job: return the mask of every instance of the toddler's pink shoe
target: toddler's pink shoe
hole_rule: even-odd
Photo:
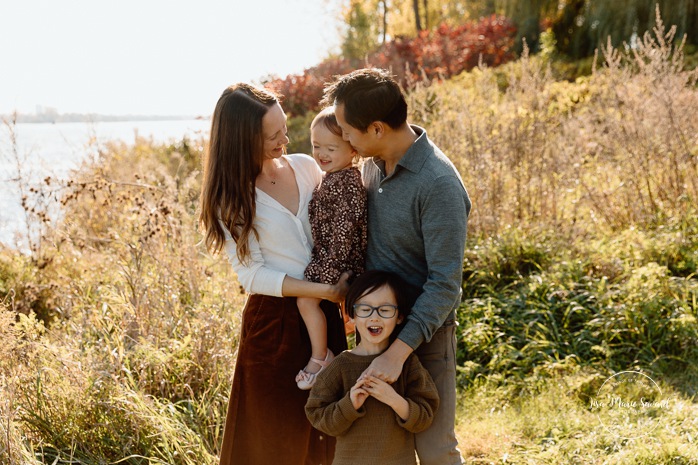
[[[310,360],[320,365],[320,369],[315,373],[310,373],[305,371],[305,369],[300,370],[295,379],[298,387],[302,390],[307,390],[311,389],[317,377],[330,363],[334,358],[332,351],[328,347],[327,354],[324,360],[319,359],[311,357]]]

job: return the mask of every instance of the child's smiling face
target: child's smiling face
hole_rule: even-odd
[[[356,153],[350,144],[330,131],[324,124],[320,123],[313,127],[311,131],[311,139],[313,156],[320,167],[325,172],[336,172],[351,166]]]
[[[390,306],[397,307],[397,301],[393,291],[388,285],[384,285],[357,299],[354,304],[355,314],[353,319],[356,329],[359,333],[361,338],[360,344],[363,348],[371,353],[380,353],[387,349],[390,343],[390,336],[394,331],[396,326],[402,322],[402,317],[399,316],[399,312],[395,311],[393,316],[389,318],[384,317],[380,315],[378,310],[373,310],[369,317],[361,317],[356,314],[356,307],[364,304],[376,308],[383,306]],[[387,307],[384,309],[389,312],[390,308]]]

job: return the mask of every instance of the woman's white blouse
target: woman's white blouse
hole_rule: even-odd
[[[230,263],[237,274],[240,284],[250,293],[282,297],[282,284],[286,275],[299,279],[304,279],[304,271],[310,261],[313,244],[308,212],[308,205],[316,186],[321,182],[323,173],[312,158],[303,154],[284,155],[294,172],[299,192],[299,212],[295,215],[262,190],[256,188],[256,215],[254,221],[254,226],[258,234],[258,239],[251,234],[249,240],[249,248],[251,255],[245,264],[239,262],[236,251],[236,245],[229,232],[224,227],[226,238],[225,249]]]

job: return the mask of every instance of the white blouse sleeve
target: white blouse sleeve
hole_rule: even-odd
[[[247,262],[243,264],[238,258],[236,248],[236,244],[229,232],[224,228],[226,239],[224,247],[227,254],[229,262],[232,266],[238,277],[238,281],[248,293],[262,294],[271,296],[282,297],[282,286],[286,273],[266,267],[264,259],[262,255],[258,241],[253,233],[249,235],[249,244],[250,256]]]

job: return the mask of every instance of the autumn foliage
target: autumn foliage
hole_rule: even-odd
[[[330,58],[316,66],[307,69],[301,74],[289,75],[285,78],[270,78],[263,85],[284,96],[284,109],[291,116],[303,115],[309,111],[316,111],[322,95],[324,84],[336,75],[343,74],[362,67],[369,66],[390,69],[405,89],[410,89],[420,82],[445,79],[475,67],[480,62],[489,66],[497,66],[514,58],[513,43],[516,30],[512,23],[504,17],[493,15],[476,21],[456,26],[443,24],[434,30],[423,31],[416,37],[397,37],[366,57],[364,61],[341,58]]]

